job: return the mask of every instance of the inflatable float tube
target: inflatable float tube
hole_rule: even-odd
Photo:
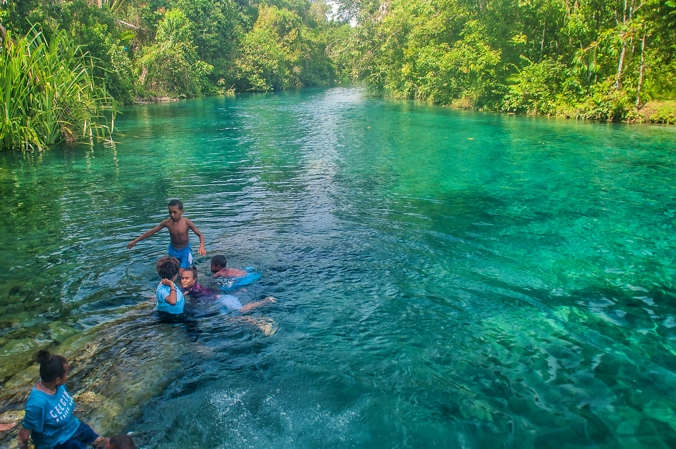
[[[218,280],[219,288],[224,292],[229,292],[241,287],[251,284],[256,281],[261,277],[260,273],[256,273],[253,267],[246,267],[243,269],[249,273],[240,277],[232,278],[223,278]]]

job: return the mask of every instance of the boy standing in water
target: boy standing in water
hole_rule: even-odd
[[[202,256],[207,254],[204,245],[204,236],[189,219],[182,217],[183,211],[183,206],[181,200],[173,199],[168,203],[169,218],[163,221],[155,227],[147,231],[127,245],[128,249],[134,247],[139,241],[147,238],[153,235],[165,227],[169,230],[170,236],[170,241],[168,253],[170,257],[176,257],[180,262],[180,272],[182,273],[185,268],[189,268],[192,264],[193,259],[192,252],[189,241],[188,229],[192,230],[200,239],[200,245],[197,253]]]

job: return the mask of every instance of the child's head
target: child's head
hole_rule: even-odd
[[[171,257],[166,256],[159,259],[157,263],[156,268],[158,275],[163,279],[168,279],[173,281],[176,277],[179,272],[180,266],[178,259]]]
[[[169,215],[172,221],[178,222],[182,215],[183,211],[183,205],[181,201],[177,199],[172,199],[168,205]]]
[[[189,289],[194,286],[197,281],[197,276],[198,278],[197,272],[195,268],[186,268],[181,274],[180,282],[183,289]]]
[[[126,434],[119,434],[109,439],[105,449],[136,449],[135,444],[130,436]]]
[[[212,273],[215,273],[222,269],[226,267],[227,262],[225,257],[222,255],[217,255],[212,258],[211,263],[211,269]]]
[[[68,361],[62,356],[52,354],[46,350],[41,350],[36,354],[36,359],[40,366],[39,370],[41,381],[46,382],[56,382],[59,386],[65,383],[68,377],[69,367]]]

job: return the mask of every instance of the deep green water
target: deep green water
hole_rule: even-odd
[[[676,446],[676,230],[676,128],[614,125],[463,112],[408,103],[370,99],[356,87],[198,100],[125,109],[117,121],[120,131],[115,146],[59,148],[37,155],[0,154],[0,254],[5,267],[0,273],[0,366],[3,410],[19,408],[36,373],[29,356],[42,346],[67,355],[73,364],[70,392],[93,394],[93,405],[81,399],[86,417],[99,431],[133,431],[141,446],[151,448],[573,448],[664,448]],[[252,318],[279,328],[268,337],[249,321],[205,307],[197,343],[182,328],[156,324],[150,300],[157,282],[153,263],[166,252],[167,231],[126,250],[125,244],[166,217],[166,202],[175,196],[183,200],[186,214],[205,235],[208,255],[225,254],[231,267],[254,265],[263,275],[258,283],[236,293],[245,304],[272,293],[279,303],[253,313]],[[206,279],[209,257],[197,258],[199,271]]]

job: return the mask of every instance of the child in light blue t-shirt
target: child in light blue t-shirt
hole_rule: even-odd
[[[179,315],[184,312],[185,302],[184,296],[180,289],[176,287],[174,282],[179,272],[180,265],[178,259],[171,257],[161,257],[157,263],[156,268],[158,274],[162,279],[156,290],[156,309],[160,314],[167,313],[173,315]]]
[[[28,397],[25,408],[25,415],[18,436],[18,447],[23,449],[28,447],[28,440],[31,436],[36,449],[53,448],[84,449],[89,445],[100,447],[106,447],[108,439],[98,435],[86,424],[78,420],[73,414],[75,407],[75,403],[63,384],[67,381],[69,368],[67,360],[60,356],[51,354],[45,350],[40,350],[36,358],[40,364],[40,380],[36,383]]]
[[[185,299],[183,293],[174,283],[179,272],[180,263],[176,258],[170,257],[163,257],[157,263],[156,269],[158,274],[162,279],[156,290],[156,312],[161,322],[170,323],[183,323],[194,341],[196,341],[201,333],[197,321],[186,312],[185,307]]]

